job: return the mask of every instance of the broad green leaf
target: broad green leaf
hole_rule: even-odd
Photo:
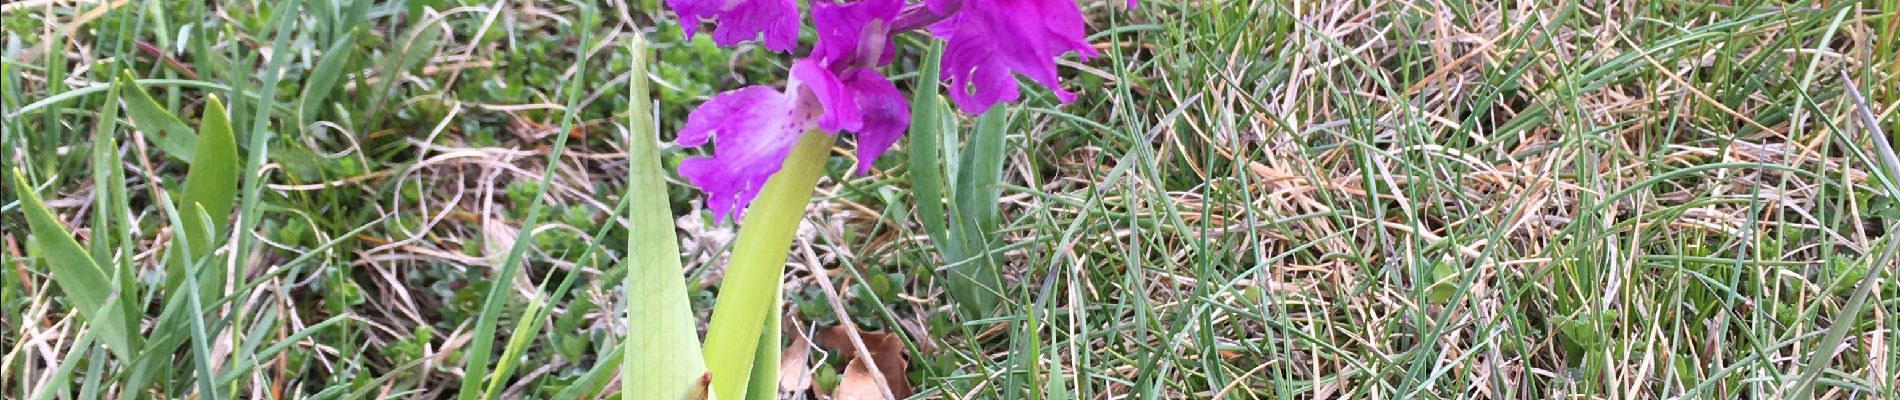
[[[200,136],[195,151],[197,156],[191,163],[177,202],[168,206],[184,214],[173,220],[175,229],[183,238],[183,246],[172,246],[167,261],[164,291],[166,301],[162,307],[150,352],[140,355],[130,382],[140,385],[158,368],[168,365],[171,352],[184,342],[186,336],[175,334],[187,332],[196,315],[203,313],[203,307],[193,308],[188,300],[192,297],[217,298],[222,291],[225,268],[221,266],[198,269],[200,261],[218,247],[235,201],[237,180],[240,169],[234,136],[223,103],[215,96],[209,96],[201,119]],[[186,285],[189,280],[196,280],[197,285]]]
[[[781,354],[782,332],[781,324],[783,309],[775,304],[769,308],[768,316],[759,322],[761,331],[759,338],[758,349],[755,353],[746,393],[746,400],[774,400],[778,398],[778,379],[782,356]],[[781,284],[775,290],[773,299],[782,298],[783,288]]]
[[[745,210],[743,223],[735,241],[707,333],[705,358],[714,393],[719,399],[748,399],[747,389],[752,383],[753,363],[762,357],[757,352],[779,352],[778,346],[760,346],[767,322],[780,304],[779,290],[786,260],[795,231],[811,198],[818,177],[822,174],[833,136],[814,130],[804,134],[791,151],[780,170],[769,178],[751,205]],[[776,374],[768,374],[758,379],[776,379]],[[775,320],[770,325],[775,331],[778,326]]]
[[[130,359],[142,342],[132,321],[122,307],[112,306],[115,299],[112,282],[96,262],[77,242],[70,233],[53,215],[22,174],[17,169],[12,172],[12,185],[30,230],[39,243],[37,256],[44,260],[51,272],[53,279],[72,302],[71,307],[79,311],[81,315],[98,333],[99,339],[121,359]]]
[[[194,160],[194,151],[198,135],[178,117],[159,103],[138,84],[128,84],[121,99],[128,116],[136,128],[145,134],[146,139],[165,153],[187,162]],[[122,82],[132,83],[137,82],[129,70],[121,71]]]
[[[181,215],[179,225],[173,231],[182,233],[190,253],[172,252],[168,258],[166,288],[168,295],[183,283],[186,273],[197,273],[186,268],[217,247],[216,242],[222,234],[235,202],[239,167],[235,141],[223,104],[216,96],[209,96],[202,119],[200,136],[194,153],[198,154],[188,170],[176,207],[183,212],[195,212],[201,207],[207,213],[204,218],[197,215]],[[207,274],[201,274],[202,284],[209,288],[222,288],[222,283]],[[174,321],[168,318],[161,321],[161,326],[167,328],[180,328],[164,321]]]
[[[628,337],[630,349],[622,364],[623,388],[645,388],[638,391],[624,391],[622,399],[651,398],[674,399],[689,393],[706,368],[683,273],[667,187],[665,166],[660,156],[659,139],[652,116],[651,88],[647,75],[648,51],[642,38],[636,35],[630,46],[632,57],[630,109],[629,182],[626,194],[631,200],[626,261],[629,271],[625,279],[628,301]]]
[[[196,254],[207,254],[216,236],[223,234],[236,199],[240,165],[233,132],[225,108],[219,98],[214,95],[209,96],[201,121],[195,155],[185,178],[181,200],[178,206],[183,210],[191,210],[194,204],[203,207],[212,224],[207,230],[200,218],[189,215],[184,216],[184,230]],[[214,237],[204,237],[207,232]]]

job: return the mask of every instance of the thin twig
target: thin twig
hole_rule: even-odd
[[[809,239],[800,237],[799,241],[808,261],[805,266],[814,276],[823,290],[833,311],[838,317],[840,322],[848,331],[848,337],[870,374],[874,376],[874,381],[884,398],[891,400],[897,400],[886,378],[862,339],[859,329],[846,312],[841,297],[836,289],[829,280],[828,275],[822,266],[817,264],[818,257],[812,249],[812,245]]]

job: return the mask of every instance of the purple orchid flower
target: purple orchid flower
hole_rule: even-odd
[[[858,173],[867,173],[872,163],[902,137],[910,119],[908,101],[877,68],[892,62],[894,34],[927,27],[932,35],[947,41],[941,79],[948,83],[950,100],[965,113],[979,114],[997,104],[1019,101],[1018,73],[1053,92],[1064,104],[1073,101],[1076,95],[1061,88],[1054,59],[1072,51],[1085,60],[1098,54],[1084,39],[1084,19],[1073,0],[926,0],[907,8],[903,0],[858,0],[846,3],[813,0],[810,13],[819,38],[808,56],[794,63],[784,90],[757,85],[721,93],[693,111],[677,136],[677,144],[694,148],[713,141],[717,149],[711,157],[690,157],[679,166],[679,174],[708,195],[707,205],[716,221],[741,214],[770,176],[777,172],[799,137],[813,128],[831,134],[853,132],[857,140]],[[713,40],[724,47],[761,37],[765,48],[783,53],[794,47],[800,24],[796,0],[666,0],[679,16],[685,33],[691,38],[702,18],[714,21]]]
[[[869,170],[871,163],[894,144],[909,124],[909,108],[905,97],[876,68],[889,62],[893,53],[888,26],[902,8],[902,0],[866,0],[845,4],[815,4],[811,12],[820,37],[812,56],[795,62],[784,92],[765,86],[753,86],[719,94],[693,111],[675,141],[682,146],[695,147],[714,140],[717,149],[712,157],[690,157],[678,166],[681,176],[708,194],[707,207],[714,212],[715,221],[742,213],[770,176],[779,170],[791,148],[803,133],[814,128],[832,134],[849,131],[857,135],[860,174]]]
[[[799,28],[799,17],[796,0],[667,0],[667,4],[677,15],[686,37],[691,38],[696,32],[701,19],[712,19],[716,25],[712,34],[714,42],[721,46],[730,46],[763,36],[764,47],[775,52],[788,52],[795,46]]]
[[[949,98],[965,113],[980,114],[998,102],[1009,103],[1018,100],[1021,95],[1013,74],[1021,74],[1052,91],[1062,103],[1073,102],[1074,94],[1061,88],[1054,60],[1064,53],[1074,51],[1084,60],[1098,55],[1084,39],[1084,21],[1073,0],[964,0],[960,11],[931,26],[930,31],[947,42],[943,60],[943,80],[949,84]],[[930,8],[949,7],[941,4],[950,0],[929,0]]]

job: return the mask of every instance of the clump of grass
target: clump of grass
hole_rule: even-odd
[[[1880,258],[1900,209],[1873,125],[1891,133],[1900,91],[1896,5],[1831,2],[1400,3],[1376,0],[1319,4],[1082,3],[1104,57],[1064,67],[1081,100],[1069,105],[1034,97],[988,121],[920,118],[899,160],[857,176],[842,156],[825,169],[785,274],[789,344],[837,323],[897,334],[909,351],[908,378],[921,398],[1509,398],[1540,397],[1900,398],[1894,267]],[[685,37],[659,2],[349,2],[18,2],[0,11],[0,169],[0,369],[0,398],[150,398],[448,397],[591,399],[618,395],[624,318],[625,243],[656,240],[631,228],[626,132],[673,132],[693,105],[716,91],[769,79],[772,57]],[[730,231],[697,213],[697,193],[669,178],[663,215],[679,226],[686,291],[700,322],[720,289]],[[230,191],[196,195],[208,128],[228,116]],[[652,42],[652,109],[631,106],[632,57],[620,47],[638,33]],[[844,365],[811,351],[812,385],[783,393],[790,399],[830,390]],[[662,146],[653,162],[668,169],[686,154]],[[906,90],[929,86],[922,74],[897,77]]]

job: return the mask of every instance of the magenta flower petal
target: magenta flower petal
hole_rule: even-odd
[[[813,3],[812,16],[818,35],[817,43],[809,57],[831,65],[844,66],[878,66],[890,63],[894,55],[894,44],[889,40],[892,23],[903,9],[904,0],[860,0],[848,3],[835,3],[820,0]]]
[[[962,5],[964,0],[924,0],[926,7],[931,11],[939,15],[943,15],[952,13],[958,10]]]
[[[906,99],[889,80],[871,68],[855,68],[841,77],[823,63],[806,58],[793,64],[787,90],[782,92],[771,87],[755,86],[725,92],[702,104],[689,115],[674,141],[684,147],[697,147],[712,142],[715,148],[711,157],[694,157],[683,160],[678,169],[680,175],[707,195],[706,207],[714,213],[715,223],[729,216],[739,217],[768,179],[781,168],[791,148],[804,132],[815,128],[831,134],[848,131],[858,134],[859,172],[863,172],[900,137],[908,127],[910,116]]]
[[[796,61],[791,69],[792,80],[800,83],[802,87],[810,91],[824,111],[818,119],[818,127],[826,132],[855,131],[862,127],[862,115],[856,105],[855,97],[848,87],[822,64],[809,59]]]
[[[678,144],[690,147],[703,145],[710,139],[717,148],[711,157],[694,157],[683,160],[678,170],[680,175],[707,194],[707,207],[714,212],[715,223],[730,215],[740,215],[769,177],[780,169],[791,148],[802,134],[813,126],[819,109],[810,99],[795,93],[784,93],[765,86],[753,86],[719,94],[690,113],[676,140]]]
[[[739,217],[768,179],[781,168],[788,153],[803,132],[815,128],[828,133],[852,132],[858,135],[859,173],[867,172],[877,158],[887,151],[909,126],[908,99],[875,68],[890,61],[894,50],[890,43],[890,24],[903,9],[903,0],[861,0],[843,4],[816,2],[812,11],[819,38],[811,56],[793,63],[785,92],[758,86],[721,93],[692,112],[675,141],[684,146],[694,147],[714,142],[713,156],[688,158],[679,167],[679,174],[708,195],[707,204],[717,222],[729,216]],[[1005,82],[1013,79],[1007,70],[998,70]],[[721,14],[721,30],[733,22]],[[696,10],[689,7],[675,7],[684,15]],[[763,0],[735,0],[743,3]]]
[[[793,78],[814,97],[825,111],[818,118],[818,128],[828,133],[853,132],[858,136],[858,151],[860,158],[859,173],[867,172],[877,157],[882,155],[908,128],[910,115],[907,98],[889,80],[872,68],[855,68],[842,77],[808,59],[794,64],[792,71]]]
[[[858,159],[857,173],[862,174],[868,172],[876,159],[889,149],[907,130],[911,118],[907,99],[889,80],[875,71],[867,69],[859,69],[843,82],[855,93],[855,100],[862,115],[862,129],[856,130]]]
[[[795,46],[799,27],[799,15],[795,0],[667,0],[668,7],[677,14],[684,32],[689,39],[694,35],[701,19],[712,19],[716,26],[712,35],[715,43],[721,46],[731,46],[749,40],[758,40],[762,34],[764,47],[774,52],[788,52]]]
[[[950,85],[949,96],[965,113],[978,114],[1000,102],[1014,102],[1020,93],[1011,74],[1021,74],[1055,93],[1062,102],[1073,102],[1074,94],[1061,89],[1054,59],[1072,50],[1084,59],[1098,55],[1085,40],[1083,19],[1073,0],[964,0],[960,12],[930,27],[932,34],[948,41],[943,61],[943,79]]]

